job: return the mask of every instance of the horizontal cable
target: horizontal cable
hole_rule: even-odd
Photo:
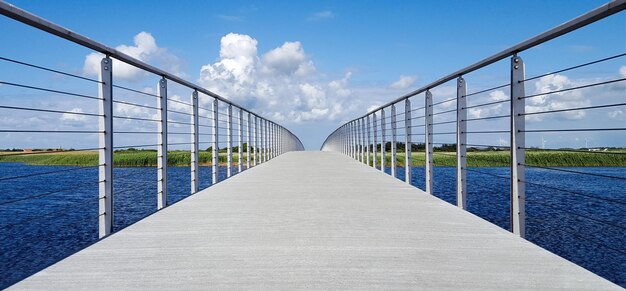
[[[411,128],[424,127],[425,125],[426,124],[421,124],[419,125],[414,125],[410,126]]]
[[[508,100],[500,100],[486,103],[475,105],[467,106],[462,109],[467,109],[479,107],[488,106],[497,104],[501,103],[510,102],[510,100],[506,99]]]
[[[583,67],[602,62],[617,58],[624,56],[626,56],[626,53],[622,53],[617,55],[590,62],[570,67],[556,71],[540,75],[523,80],[523,82],[533,80],[547,76],[560,73],[571,70]]]
[[[193,114],[191,113],[179,111],[173,110],[168,109],[167,111],[173,113],[175,113],[189,116],[193,116]]]
[[[511,116],[509,115],[502,115],[498,116],[483,117],[477,118],[470,118],[463,120],[466,121],[472,121],[487,120],[492,119],[507,118]]]
[[[168,135],[192,135],[192,133],[188,132],[172,132],[168,131]],[[203,134],[198,134],[201,135]]]
[[[193,107],[193,104],[185,102],[179,100],[171,99],[166,99],[169,101],[181,104],[188,106]]]
[[[449,110],[438,112],[431,114],[431,116],[434,116],[447,113],[455,112],[457,111],[456,107],[455,109]]]
[[[18,64],[38,69],[51,72],[60,74],[76,78],[97,83],[101,83],[100,81],[93,79],[88,78],[81,76],[52,69],[23,62],[3,57],[0,57],[0,61],[1,60]]]
[[[502,145],[491,145],[475,144],[465,144],[466,146],[479,147],[486,147],[503,148],[510,148],[510,146]]]
[[[153,94],[141,91],[126,87],[118,85],[113,84],[112,87],[115,88],[121,89],[127,91],[136,93],[140,94],[157,98],[160,98],[160,96]]]
[[[118,116],[114,115],[113,118],[122,119],[130,120],[143,121],[157,122],[161,122],[161,120],[156,119],[144,118],[136,117],[122,116]]]
[[[92,96],[74,93],[56,90],[37,87],[15,83],[0,81],[0,84],[8,85],[10,86],[23,88],[41,91],[71,96],[84,98],[98,100],[102,100],[101,98]]]
[[[536,166],[524,164],[521,164],[527,167],[535,168],[539,168],[557,171],[571,173],[579,174],[583,175],[599,177],[615,179],[622,180],[626,180],[626,177],[613,176],[609,175],[599,174],[580,171],[569,170],[558,168],[542,166]]]
[[[541,129],[521,130],[517,132],[572,132],[593,131],[619,131],[626,130],[626,128],[581,128],[577,129]]]
[[[426,108],[426,106],[424,106],[410,110],[411,112],[414,111],[421,110]]]
[[[169,143],[166,145],[189,145],[194,144],[190,142],[186,142],[184,143]]]
[[[423,115],[421,116],[412,117],[411,120],[425,118],[425,116]]]
[[[76,190],[83,188],[85,188],[85,186],[90,186],[99,184],[99,181],[94,181],[90,183],[81,183],[81,185],[76,187],[68,188],[60,190],[56,190],[40,194],[24,197],[6,201],[0,202],[0,206],[2,206],[19,202],[38,198],[45,197],[55,194],[60,193]]]
[[[502,176],[486,172],[481,171],[470,167],[467,167],[466,170],[482,174],[487,175],[504,179],[509,180],[510,180],[510,177]]]
[[[43,112],[56,113],[69,114],[85,116],[102,116],[104,115],[89,113],[77,112],[65,111],[51,110],[47,109],[31,108],[22,107],[8,106],[0,106],[0,110],[1,109],[22,110],[27,111]]]
[[[43,151],[23,152],[19,153],[5,154],[1,154],[0,157],[9,156],[18,156],[33,155],[52,154],[70,152],[91,151],[100,150],[105,148],[87,148],[85,149],[77,149],[63,150]]]
[[[88,198],[81,202],[72,203],[67,206],[55,211],[50,212],[42,215],[33,217],[0,227],[0,230],[2,230],[33,221],[48,217],[55,217],[63,214],[69,211],[74,211],[78,208],[75,207],[83,207],[91,203],[97,203],[98,201],[92,198]]]
[[[160,146],[162,144],[146,144],[144,145],[132,145],[118,146],[114,146],[113,149],[130,148],[148,147]]]
[[[617,103],[615,104],[610,104],[602,105],[590,106],[573,108],[554,110],[542,111],[519,114],[517,115],[522,116],[531,115],[542,114],[552,113],[565,112],[579,110],[584,110],[593,109],[604,108],[613,107],[626,106],[626,103]]]
[[[508,133],[511,131],[507,130],[495,130],[491,131],[467,131],[462,133],[471,134],[487,134]]]
[[[597,196],[569,190],[554,187],[543,184],[531,182],[524,180],[520,180],[520,182],[545,188],[562,192],[576,195],[608,202],[624,205],[626,205],[626,201],[621,201]]]
[[[441,133],[430,133],[433,135],[449,135],[453,134],[456,135],[456,132],[443,132]]]
[[[117,134],[157,134],[160,132],[143,131],[115,131],[112,133]]]
[[[139,104],[130,102],[124,101],[113,100],[113,103],[122,104],[139,107],[150,109],[159,110],[161,109],[153,106]]]
[[[41,172],[17,176],[8,177],[0,178],[0,181],[14,180],[23,178],[39,176],[43,175],[54,174],[63,172],[67,172],[81,170],[85,169],[98,167],[99,165],[97,166],[87,166],[75,167],[68,169],[57,170],[55,171]]]
[[[187,122],[182,122],[170,120],[167,120],[167,123],[175,124],[188,125],[193,126],[194,124]]]
[[[434,103],[431,105],[432,107],[445,103],[452,101],[456,101],[457,99],[457,97],[453,97],[453,98],[448,99],[438,102]]]
[[[81,134],[96,133],[105,133],[102,131],[93,131],[73,130],[10,130],[0,129],[0,132],[5,133],[77,133]]]
[[[505,84],[497,86],[490,88],[475,92],[471,93],[465,95],[465,97],[467,97],[483,93],[499,89],[504,88],[510,86],[510,84],[506,83],[508,84]]]
[[[581,214],[577,212],[571,211],[560,207],[556,207],[550,203],[541,203],[544,201],[540,201],[532,199],[529,200],[527,196],[527,201],[532,202],[533,200],[537,203],[543,206],[545,206],[554,210],[564,212],[573,215],[577,217],[588,219],[605,225],[610,226],[624,230],[626,230],[626,227],[621,225],[615,224],[611,222],[608,222],[591,217],[587,215]]]
[[[454,120],[450,120],[452,121],[438,122],[433,123],[430,125],[439,125],[448,124],[455,123],[458,121]]]
[[[597,83],[578,86],[563,89],[559,90],[556,90],[548,92],[530,95],[522,97],[519,97],[519,99],[525,99],[552,94],[565,92],[580,89],[603,85],[614,83],[626,80],[626,78],[619,78],[621,79],[616,79]]]

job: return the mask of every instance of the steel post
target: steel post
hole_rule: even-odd
[[[371,165],[370,162],[370,153],[371,141],[370,137],[371,133],[370,118],[369,114],[365,119],[366,121],[366,163],[369,167]]]
[[[112,69],[112,60],[107,56],[101,60],[101,65],[99,77],[99,115],[98,119],[99,123],[99,164],[98,168],[99,172],[99,238],[105,237],[113,232],[113,140],[113,120]]]
[[[215,184],[219,182],[218,178],[219,158],[218,160],[219,148],[219,111],[218,113],[219,106],[217,97],[213,100],[212,109],[213,109],[212,116],[213,125],[212,130],[212,184]]]
[[[433,124],[433,118],[432,95],[429,89],[425,94],[425,160],[425,192],[432,194],[433,178]]]
[[[410,185],[411,182],[412,157],[412,153],[411,120],[411,104],[409,99],[405,99],[405,112],[404,116],[405,134],[405,182]]]
[[[378,147],[377,140],[377,123],[376,114],[375,111],[372,115],[372,119],[373,137],[373,149],[372,147],[373,153],[372,166],[375,168],[377,168],[377,145]]]
[[[243,109],[239,108],[238,115],[238,164],[237,169],[238,167],[238,173],[241,173],[243,169],[243,128],[242,130],[243,124]]]
[[[246,138],[246,159],[247,157],[246,164],[246,169],[249,169],[251,166],[251,146],[252,148],[251,141],[251,114],[249,111],[247,114],[247,126],[246,133],[247,131]]]
[[[524,86],[525,70],[523,60],[516,55],[511,58],[511,92],[510,96],[511,114],[510,144],[511,156],[511,185],[510,198],[511,204],[510,208],[511,226],[512,232],[522,237],[525,237],[525,159],[525,118],[523,114],[525,113],[525,90]]]
[[[467,128],[466,89],[466,83],[462,77],[457,78],[457,118],[456,122],[457,128],[456,127],[457,149],[457,206],[463,209],[467,209],[467,186],[466,169],[467,165],[466,161],[467,153],[466,155],[467,133],[466,135]]]
[[[190,182],[191,190],[190,188],[191,194],[198,192],[199,186],[199,114],[198,95],[198,91],[194,90],[191,97],[192,101],[192,115],[190,116],[191,126],[191,159],[190,163],[191,171],[191,184]]]
[[[393,104],[389,107],[391,107],[391,175],[396,178],[396,167],[397,151],[396,122],[396,111],[395,104]]]
[[[386,129],[386,122],[385,113],[384,109],[381,109],[381,115],[380,119],[381,123],[381,158],[380,162],[381,168],[380,167],[381,172],[385,173],[386,159]]]
[[[157,209],[161,209],[167,206],[167,196],[168,192],[167,185],[167,151],[168,147],[167,118],[167,82],[165,78],[162,78],[157,85],[157,94],[159,97],[157,104],[159,114],[158,133],[158,148],[157,159],[158,181]]]
[[[227,128],[227,178],[232,176],[232,171],[232,106],[230,103],[227,108],[227,120],[226,124]]]

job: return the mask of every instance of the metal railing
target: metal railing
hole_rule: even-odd
[[[568,123],[537,122],[537,118],[556,118],[562,115],[599,117],[599,111],[610,109],[616,114],[622,114],[626,108],[626,53],[623,46],[615,54],[586,60],[577,64],[529,77],[522,56],[530,49],[626,9],[626,0],[616,0],[476,63],[452,73],[341,125],[326,138],[320,150],[340,152],[444,200],[491,222],[623,286],[623,270],[618,267],[626,257],[623,241],[625,231],[626,179],[623,171],[626,155],[623,139],[626,128],[619,118],[607,119],[610,114],[603,115],[607,123],[599,118],[589,125],[584,118],[561,118]],[[585,137],[585,147],[546,148],[543,134],[554,135],[589,133],[610,133],[621,137],[621,149],[609,150],[590,147]],[[543,152],[549,152],[569,158],[591,161],[591,166],[620,166],[614,169],[603,167],[598,169],[556,166],[541,162],[537,156]],[[476,75],[488,70],[490,75],[504,67],[509,67],[507,80],[470,91],[468,85]],[[596,76],[582,78],[578,82],[537,89],[538,83],[564,77],[563,73],[574,73],[581,70],[591,71]],[[618,66],[620,74],[597,77],[597,66]],[[575,101],[543,108],[541,100],[552,96]],[[617,26],[608,28],[609,34],[623,37],[625,28]],[[536,139],[540,134],[542,147],[530,146],[526,139]],[[577,97],[586,96],[592,101],[581,103]],[[530,91],[531,85],[535,85],[535,92]]]
[[[379,167],[384,172],[387,150],[380,150],[390,141],[390,174],[396,177],[397,150],[398,136],[403,137],[405,159],[409,159],[412,153],[413,137],[423,135],[425,151],[425,191],[432,194],[433,180],[433,146],[438,144],[432,141],[435,136],[451,135],[457,138],[449,144],[458,145],[456,150],[457,186],[457,205],[465,210],[467,203],[467,146],[476,146],[467,143],[467,135],[472,134],[500,134],[505,133],[509,134],[511,197],[511,228],[513,232],[523,237],[525,233],[525,175],[525,167],[530,166],[525,163],[525,134],[532,132],[608,130],[621,131],[626,128],[539,129],[525,130],[525,116],[533,115],[611,107],[624,106],[622,102],[602,105],[534,112],[525,112],[525,99],[619,82],[624,82],[626,78],[614,79],[571,88],[536,94],[525,94],[525,82],[569,70],[574,69],[626,56],[622,53],[617,55],[526,79],[524,63],[519,53],[601,19],[626,9],[626,1],[614,1],[557,27],[449,75],[377,108],[367,114],[346,123],[330,134],[320,149],[341,152],[374,167]],[[467,94],[465,75],[504,59],[511,57],[510,66],[510,83]],[[467,105],[467,97],[507,87],[511,90],[509,99],[480,104]],[[469,119],[467,111],[472,108],[497,105],[509,102],[510,108],[509,114]],[[468,122],[491,119],[510,119],[510,130],[489,130],[467,131]],[[449,82],[456,79],[456,97],[433,103],[433,89]],[[456,129],[448,132],[439,132],[433,127],[447,124],[456,124]],[[423,93],[424,105],[414,108],[411,104],[411,98],[419,97]],[[412,166],[410,162],[405,162],[405,182],[410,183]],[[456,102],[456,108],[434,112],[436,106]],[[445,121],[435,122],[435,117],[448,116]],[[404,109],[400,113],[396,113],[396,107],[404,105]],[[415,128],[423,128],[423,134],[415,133]],[[398,118],[403,116],[402,125],[398,126]],[[419,125],[412,125],[414,121],[423,123]],[[456,112],[456,117],[450,118]]]
[[[70,90],[52,89],[22,81],[2,80],[0,85],[8,87],[72,97],[92,101],[90,105],[99,110],[90,113],[68,110],[57,110],[0,104],[0,109],[24,112],[59,114],[94,118],[91,130],[53,129],[43,129],[1,128],[0,133],[33,134],[94,134],[98,136],[98,147],[76,149],[71,151],[98,151],[98,165],[4,177],[0,178],[0,182],[70,171],[97,169],[99,178],[97,183],[89,185],[72,185],[64,189],[35,194],[2,202],[0,206],[5,207],[13,203],[50,196],[60,193],[98,185],[98,201],[87,200],[71,204],[67,207],[36,217],[26,218],[15,224],[3,225],[4,229],[42,217],[51,216],[84,206],[98,204],[98,237],[102,238],[114,232],[114,179],[124,179],[128,176],[114,174],[114,161],[117,149],[144,148],[156,149],[157,163],[156,193],[158,210],[168,206],[168,157],[174,148],[189,147],[190,163],[190,195],[198,192],[202,187],[199,173],[201,145],[210,145],[211,167],[210,185],[220,181],[220,149],[226,149],[226,178],[272,159],[286,152],[304,150],[303,143],[286,128],[213,92],[173,74],[150,65],[112,48],[69,30],[0,0],[0,14],[102,54],[98,80],[0,55],[0,62],[64,76],[76,80],[84,81],[98,87],[88,93],[81,93]],[[114,59],[157,78],[156,93],[116,83]],[[128,144],[115,144],[114,137],[126,135],[153,137],[157,139],[155,143],[143,142]],[[187,92],[190,101],[185,101],[178,97],[169,95],[168,86],[178,86],[180,91]],[[115,106],[145,110],[147,114],[133,116],[131,109],[125,114],[115,110]],[[144,102],[125,99],[129,95],[144,97],[157,105],[149,105]],[[10,155],[45,155],[47,152],[26,152]],[[188,137],[189,142],[176,138],[173,143],[167,138]],[[144,187],[151,182],[141,181],[139,187]],[[135,126],[127,128],[124,124],[133,122]],[[235,153],[238,160],[232,160]],[[48,153],[64,152],[59,150]]]

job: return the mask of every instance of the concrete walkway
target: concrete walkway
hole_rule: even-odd
[[[198,193],[85,249],[13,286],[14,289],[87,290],[168,289],[172,290],[243,289],[269,290],[318,289],[332,290],[341,289],[481,290],[606,289],[622,290],[619,287],[571,263],[474,216],[391,177],[339,154],[323,152],[293,152],[281,156]]]

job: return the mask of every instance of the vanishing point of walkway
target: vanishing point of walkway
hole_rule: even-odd
[[[13,286],[17,289],[46,289],[50,290],[93,289],[257,289],[262,290],[285,289],[456,289],[544,289],[557,288],[580,289],[621,289],[615,285],[492,224],[391,177],[337,153],[319,152],[294,152],[288,153],[198,193],[139,222],[89,247]]]

